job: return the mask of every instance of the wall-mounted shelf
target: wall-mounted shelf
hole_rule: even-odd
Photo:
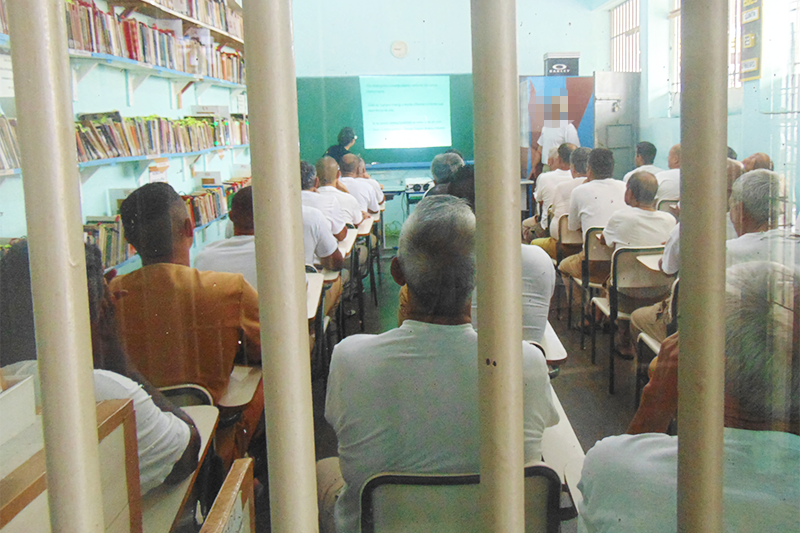
[[[223,30],[173,10],[152,0],[110,0],[107,5],[123,7],[125,11],[122,16],[125,17],[134,11],[156,18],[163,17],[175,18],[198,27],[208,29],[217,42],[235,49],[241,51],[244,47],[243,39],[235,36]]]

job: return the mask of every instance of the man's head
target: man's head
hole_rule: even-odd
[[[342,176],[349,177],[354,177],[357,173],[360,160],[359,156],[352,154],[346,154],[341,157],[339,162],[339,166]]]
[[[353,128],[349,127],[345,127],[340,130],[337,138],[338,144],[346,149],[348,149],[352,147],[357,137]]]
[[[575,148],[570,157],[570,168],[573,178],[582,177],[587,177],[589,156],[591,153],[591,149],[585,147]]]
[[[681,164],[681,145],[676,143],[670,150],[668,156],[668,169],[676,169],[680,168]]]
[[[800,400],[800,377],[792,368],[792,312],[778,303],[777,293],[788,290],[790,295],[798,281],[793,270],[773,262],[748,262],[729,268],[726,273],[726,338],[725,361],[726,426],[744,429],[765,430],[771,429],[787,431],[791,412],[797,413]]]
[[[628,181],[625,196],[626,203],[631,206],[651,210],[655,208],[655,198],[658,188],[658,183],[656,178],[652,173],[644,171],[640,171],[633,174]]]
[[[781,181],[779,175],[767,170],[760,169],[745,173],[733,183],[730,199],[730,217],[736,231],[739,236],[749,233],[761,232],[776,227],[779,221],[781,206]]]
[[[435,156],[432,162],[430,171],[436,184],[450,183],[453,179],[458,169],[464,166],[464,161],[460,156],[454,153],[443,153]]]
[[[317,174],[315,167],[306,161],[300,161],[301,186],[302,190],[310,190],[318,187]]]
[[[27,240],[21,240],[12,245],[0,260],[0,367],[20,361],[37,359],[31,279]],[[90,317],[93,329],[93,340],[98,320],[101,313],[101,304],[106,293],[101,253],[97,246],[86,244],[85,251]]]
[[[657,148],[652,143],[645,141],[637,143],[636,150],[635,163],[636,167],[647,165],[652,165],[657,154]]]
[[[568,143],[562,143],[557,150],[557,159],[554,163],[556,167],[561,170],[570,170],[570,158],[573,151],[577,148],[574,144]]]
[[[150,264],[164,262],[177,262],[188,265],[189,253],[193,240],[193,226],[183,199],[166,183],[157,182],[145,185],[131,193],[123,202],[120,208],[120,212],[126,240],[134,247],[141,257],[144,264]]]
[[[614,169],[614,159],[613,152],[610,150],[602,148],[595,148],[590,153],[588,161],[588,175],[590,179],[595,180],[607,179],[612,177]]]
[[[316,167],[316,171],[320,186],[335,186],[340,175],[339,166],[335,159],[329,156],[324,156],[318,160],[315,166]]]
[[[755,153],[743,160],[744,170],[747,172],[758,169],[773,170],[773,164],[769,156],[765,153]]]
[[[474,238],[476,222],[472,211],[465,201],[448,195],[440,195],[423,199],[417,206],[402,228],[399,240],[397,257],[392,261],[392,275],[397,282],[408,286],[410,304],[413,304],[413,315],[434,322],[438,320],[468,316],[475,274]]]
[[[475,210],[475,190],[474,169],[474,165],[465,165],[458,169],[455,176],[448,189],[448,194],[457,198],[465,200],[473,211]]]
[[[550,149],[548,155],[547,164],[550,169],[553,170],[556,168],[556,163],[558,156],[558,147],[554,147]]]
[[[254,221],[253,206],[252,187],[248,186],[241,189],[235,193],[231,200],[231,208],[229,214],[230,219],[233,223],[234,227],[234,235],[254,235]]]

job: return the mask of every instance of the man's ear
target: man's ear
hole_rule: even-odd
[[[193,239],[194,233],[194,226],[190,218],[187,217],[184,221],[183,227],[181,228],[181,232],[185,237]]]
[[[320,187],[320,181],[318,175],[316,178],[315,176],[314,188],[316,189]]]
[[[398,257],[395,256],[391,261],[390,270],[392,276],[394,280],[398,285],[402,286],[406,285],[406,282]]]

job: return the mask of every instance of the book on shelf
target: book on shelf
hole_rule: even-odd
[[[155,0],[155,3],[219,29],[232,35],[237,38],[242,39],[243,33],[243,20],[241,14],[228,6],[225,0]]]
[[[16,119],[7,119],[4,115],[0,115],[0,169],[5,170],[10,170],[20,168],[21,164],[21,160],[16,130]]]
[[[109,217],[103,216],[87,217],[84,227],[84,239],[87,243],[96,245],[101,250],[103,269],[109,269],[123,262],[135,254],[135,250],[125,240],[120,215]]]
[[[122,117],[118,111],[111,112],[84,114],[79,115],[76,124],[76,142],[79,161],[84,162],[109,158],[143,156],[154,156],[163,154],[195,152],[207,149],[235,144],[245,144],[249,137],[248,124],[244,117],[221,120],[208,117],[187,117],[183,119],[170,119],[155,116],[145,117]],[[0,119],[0,131],[3,123]]]
[[[188,213],[193,222],[195,227],[204,226],[228,214],[228,205],[224,186],[205,186],[202,190],[193,192],[187,195],[182,196],[186,204]]]

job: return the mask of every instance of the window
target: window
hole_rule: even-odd
[[[729,0],[728,21],[728,88],[741,87],[740,61],[741,57],[741,19],[742,5],[741,0]],[[681,90],[680,71],[681,47],[681,0],[672,0],[672,9],[669,15],[671,22],[670,57],[671,91],[678,94]]]
[[[611,70],[615,72],[640,72],[640,0],[628,0],[611,11],[611,53],[612,63]]]

